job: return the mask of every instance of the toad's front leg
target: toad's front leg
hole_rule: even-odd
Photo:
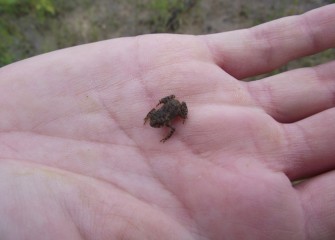
[[[175,131],[175,130],[176,129],[169,124],[164,125],[168,127],[171,129],[171,130],[167,136],[160,141],[163,142],[163,143],[171,137]]]

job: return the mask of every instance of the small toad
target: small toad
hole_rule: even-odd
[[[163,142],[163,143],[172,136],[175,131],[175,128],[171,126],[171,121],[177,117],[181,117],[183,119],[183,123],[184,123],[186,118],[187,118],[188,110],[185,102],[180,103],[176,98],[175,100],[175,95],[171,95],[166,97],[165,97],[160,100],[156,107],[160,105],[161,104],[163,104],[161,108],[157,109],[157,111],[154,107],[147,115],[144,119],[144,124],[146,123],[149,118],[150,120],[150,126],[156,128],[164,127],[165,126],[170,128],[171,130],[167,136],[160,141]]]

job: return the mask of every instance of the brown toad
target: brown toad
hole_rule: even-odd
[[[175,95],[171,95],[166,97],[165,97],[160,100],[156,107],[161,104],[163,104],[161,108],[157,109],[157,111],[154,107],[147,115],[144,119],[144,124],[146,123],[149,118],[150,120],[150,126],[156,128],[164,127],[165,126],[170,128],[171,130],[167,136],[160,141],[164,142],[172,136],[175,131],[175,128],[171,126],[171,121],[177,117],[181,117],[183,119],[183,123],[184,123],[186,118],[187,118],[188,110],[185,102],[180,103],[176,98],[175,100]]]

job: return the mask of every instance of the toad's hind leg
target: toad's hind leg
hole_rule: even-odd
[[[158,104],[157,103],[156,108],[158,105],[163,103],[164,104],[168,102],[170,100],[175,98],[175,95],[169,95],[171,96],[167,96],[161,99],[160,100]]]
[[[163,142],[163,143],[171,137],[175,131],[175,127],[174,129],[171,125],[167,124],[165,125],[171,129],[171,130],[167,136],[160,141]]]

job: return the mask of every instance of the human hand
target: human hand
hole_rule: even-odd
[[[0,129],[0,169],[1,183],[0,214],[0,239],[259,239],[333,239],[335,235],[334,153],[334,131],[335,62],[287,72],[258,81],[248,83],[236,80],[270,71],[291,60],[335,46],[335,5],[330,5],[299,16],[285,18],[249,29],[204,36],[162,35],[151,35],[111,40],[58,51],[13,64],[0,69],[1,112]],[[189,117],[183,126],[180,121],[175,123],[176,132],[166,143],[159,142],[166,134],[165,130],[143,126],[143,118],[159,99],[173,93],[188,105]],[[291,181],[313,177],[293,187]]]

